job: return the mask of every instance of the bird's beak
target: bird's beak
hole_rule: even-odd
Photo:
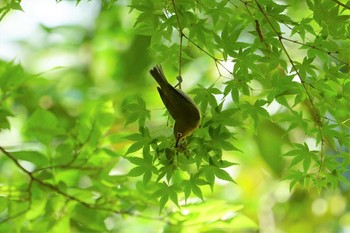
[[[177,148],[180,141],[180,137],[176,138],[175,148]]]
[[[177,135],[175,144],[175,148],[177,148],[179,144],[180,140],[182,136],[181,132],[180,134]]]

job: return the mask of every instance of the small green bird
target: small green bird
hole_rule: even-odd
[[[175,121],[174,130],[174,136],[176,141],[175,146],[177,148],[181,139],[186,137],[192,133],[199,126],[200,120],[200,113],[196,105],[192,99],[186,94],[182,90],[174,88],[173,86],[169,84],[164,74],[161,66],[157,65],[149,72],[161,87],[157,87],[160,96],[165,106]]]

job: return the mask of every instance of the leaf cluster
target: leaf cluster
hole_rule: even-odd
[[[339,181],[349,183],[344,177],[347,165],[342,165],[343,155],[349,147],[349,96],[346,91],[349,85],[349,58],[348,54],[349,40],[349,15],[346,6],[335,1],[308,1],[299,4],[308,10],[298,18],[286,13],[292,6],[266,0],[262,1],[240,1],[236,4],[231,1],[164,1],[156,2],[132,1],[131,8],[138,11],[139,15],[134,26],[137,33],[151,37],[151,49],[157,60],[172,63],[175,54],[179,54],[181,62],[190,64],[196,57],[205,56],[215,64],[220,78],[225,79],[222,90],[213,85],[207,88],[200,86],[192,91],[201,110],[205,116],[199,134],[206,130],[207,134],[204,138],[194,136],[191,140],[192,147],[195,143],[203,149],[193,150],[195,154],[204,154],[203,158],[208,158],[207,153],[206,140],[211,138],[209,152],[221,156],[220,149],[236,149],[231,145],[226,143],[228,138],[233,139],[231,130],[226,127],[236,127],[244,129],[258,128],[262,120],[270,122],[284,130],[284,137],[293,138],[296,131],[304,135],[296,140],[286,140],[285,151],[280,151],[278,156],[285,154],[291,159],[287,172],[296,172],[296,164],[303,164],[304,173],[303,178],[309,177],[320,190],[329,186],[337,187],[333,180],[334,172],[328,166],[341,170],[336,176]],[[310,154],[300,149],[306,146],[305,141],[309,137],[315,141],[309,147],[318,148]],[[221,95],[226,99],[225,108],[216,103],[216,95]],[[293,187],[297,182],[308,185],[295,176],[287,176]],[[277,112],[271,114],[270,107],[277,103]],[[231,64],[232,70],[225,67],[222,62]],[[343,26],[334,28],[335,23]],[[222,70],[229,74],[223,76]],[[331,161],[342,161],[337,164]],[[232,102],[226,101],[230,97]]]
[[[136,17],[132,34],[137,34],[133,40],[121,35],[122,19],[117,8],[118,1],[103,0],[100,15],[96,23],[97,31],[87,32],[83,27],[63,27],[69,31],[66,36],[77,40],[67,39],[64,47],[42,44],[44,49],[53,47],[85,52],[92,57],[88,66],[71,67],[63,71],[58,67],[56,75],[28,74],[22,66],[14,62],[0,61],[0,132],[19,132],[19,145],[6,147],[0,141],[0,232],[36,231],[51,232],[91,232],[120,231],[123,227],[120,216],[148,220],[153,224],[158,221],[165,232],[195,231],[257,230],[257,225],[248,217],[241,213],[241,206],[228,201],[219,202],[208,197],[221,188],[220,183],[235,185],[234,169],[239,155],[248,160],[262,161],[273,175],[289,181],[292,194],[296,187],[316,188],[319,192],[329,189],[344,190],[344,186],[349,185],[350,105],[349,53],[350,49],[349,4],[325,0],[287,1],[288,5],[269,0],[238,1],[224,0],[170,1],[130,0],[129,8]],[[144,53],[152,55],[152,63],[162,63],[166,68],[178,65],[185,83],[198,82],[189,92],[201,111],[200,127],[176,149],[171,132],[173,121],[161,133],[154,129],[152,110],[142,97],[131,98],[124,88],[129,88],[130,80],[135,81],[138,96],[142,96],[140,79],[142,71],[136,72],[141,65],[148,66]],[[0,20],[11,10],[21,10],[20,1],[1,1]],[[186,70],[193,69],[202,78],[195,80],[189,79]],[[131,61],[124,74],[120,65],[131,57]],[[42,26],[46,33],[56,33],[60,29]],[[257,154],[250,154],[251,147],[257,148]],[[136,71],[134,76],[119,77]],[[125,49],[117,47],[122,42],[126,44]],[[147,214],[161,216],[148,218]],[[79,28],[79,36],[73,33]],[[213,73],[218,74],[214,82]]]
[[[126,152],[125,158],[135,166],[129,171],[128,175],[135,177],[142,177],[143,186],[148,187],[152,187],[154,197],[159,199],[160,211],[164,208],[166,203],[170,200],[176,205],[179,205],[178,195],[183,196],[186,200],[193,194],[202,200],[204,200],[202,188],[207,185],[213,191],[216,178],[234,183],[232,178],[227,171],[227,168],[236,164],[223,159],[223,151],[229,151],[238,150],[232,143],[233,134],[227,127],[233,127],[234,111],[225,111],[222,109],[223,103],[218,105],[214,97],[214,93],[218,89],[199,87],[192,92],[198,94],[194,99],[199,99],[203,102],[199,103],[202,109],[212,109],[212,115],[207,115],[202,117],[201,126],[192,137],[182,143],[178,148],[174,148],[174,139],[162,136],[152,136],[147,126],[139,125],[140,128],[139,133],[128,135],[125,138],[133,142]],[[141,106],[145,106],[145,103],[140,103],[141,99],[137,99]],[[206,93],[204,98],[203,93]]]

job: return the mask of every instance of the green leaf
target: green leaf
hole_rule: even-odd
[[[137,19],[134,25],[134,30],[137,34],[142,35],[148,36],[152,35],[157,27],[158,23],[158,17],[159,16],[155,15],[150,9],[140,14]]]
[[[58,129],[58,121],[55,115],[48,111],[39,108],[31,115],[27,122],[27,128],[26,130],[27,134],[31,135],[38,139],[41,142],[45,144],[49,144],[54,137],[61,133]]]
[[[138,165],[142,165],[144,163],[144,159],[143,158],[135,157],[127,157],[128,160],[132,163]]]
[[[165,195],[161,196],[161,197],[159,201],[159,208],[160,206],[159,214],[160,214],[165,206],[165,205],[168,201],[169,200],[169,196],[168,195]]]
[[[224,91],[224,95],[227,96],[228,94],[232,94],[231,95],[232,100],[236,103],[239,103],[240,101],[240,94],[238,88],[239,83],[234,79],[235,80],[232,80],[225,82],[225,86],[226,84]]]
[[[126,120],[125,125],[126,126],[138,120],[139,126],[144,128],[146,120],[150,118],[150,112],[151,111],[147,110],[146,105],[143,99],[137,97],[135,102],[130,102],[124,101],[122,105],[123,110],[126,116]]]
[[[145,185],[149,183],[152,177],[152,172],[148,170],[149,171],[145,171],[143,177],[143,184]],[[154,170],[153,168],[152,170]]]
[[[142,141],[140,142],[136,142],[131,145],[128,149],[125,155],[138,151],[143,148],[144,144],[144,142]]]
[[[145,174],[144,168],[140,166],[138,167],[136,167],[130,170],[128,174],[130,176],[136,177],[142,175],[144,172]]]
[[[222,93],[219,89],[215,88],[212,84],[210,87],[206,88],[203,88],[205,87],[199,85],[199,87],[195,89],[194,89],[189,93],[195,94],[194,101],[199,104],[201,112],[206,112],[208,105],[209,105],[214,108],[217,107],[217,102],[215,96],[215,94],[222,94]]]
[[[199,188],[201,187],[196,186],[192,186],[192,190],[193,194],[200,198],[202,200],[204,200],[202,192],[203,191]]]
[[[39,152],[35,151],[19,151],[17,152],[11,152],[11,156],[12,154],[16,159],[30,162],[39,167],[46,166],[48,165],[48,160],[46,156]]]
[[[169,185],[164,182],[158,184],[158,189],[153,195],[157,197],[160,197],[159,202],[160,207],[160,211],[159,214],[162,211],[169,199],[177,206],[179,207],[177,192],[181,190],[180,188],[175,185]]]
[[[8,117],[9,117],[13,116],[13,114],[7,110],[3,109],[0,109],[0,129],[10,129],[10,123],[8,119]]]
[[[13,1],[11,1],[10,7],[14,10],[18,10],[23,11],[23,10],[20,4],[20,0],[19,2]]]
[[[14,62],[7,62],[9,63],[0,60],[0,90],[1,90],[5,93],[12,91],[17,88],[21,85],[26,81],[28,76],[24,71],[21,65],[17,64],[14,64]],[[1,17],[0,15],[0,19],[1,21]]]
[[[200,173],[196,173],[198,174],[191,174],[191,176],[189,180],[187,180],[183,181],[183,184],[185,196],[185,200],[187,200],[191,193],[191,192],[202,200],[204,200],[201,188],[198,186],[204,185],[208,185],[208,183],[204,180],[200,178],[199,177]]]
[[[153,140],[150,136],[149,132],[147,128],[141,128],[143,127],[139,128],[140,132],[141,133],[136,134],[132,134],[125,137],[125,138],[130,140],[135,141],[128,149],[125,155],[138,151],[143,148],[144,149],[149,147],[149,145]]]
[[[44,171],[39,171],[35,177],[38,179],[43,180],[49,180],[54,178],[54,175],[52,171],[48,170],[42,170]]]
[[[153,173],[157,174],[158,172],[157,168],[153,165],[153,158],[147,154],[148,152],[144,150],[143,153],[143,158],[135,157],[127,157],[128,160],[132,163],[137,165],[137,166],[131,169],[128,174],[130,176],[135,177],[143,175],[143,182],[145,186],[152,178],[152,173]]]
[[[104,223],[104,221],[108,215],[106,212],[100,211],[91,211],[91,209],[85,206],[79,204],[74,208],[74,212],[72,214],[71,221],[77,222],[75,223],[78,224],[82,224],[82,228],[79,228],[86,232],[102,232],[106,231],[106,227]]]
[[[192,186],[191,182],[185,182],[186,184],[185,183],[184,188],[185,199],[187,202],[187,200],[190,195],[192,190]]]
[[[218,168],[214,167],[216,168],[213,168],[215,176],[223,180],[224,180],[235,183],[235,182],[232,178],[225,170]]]
[[[303,162],[303,167],[304,171],[308,171],[310,167],[311,163],[311,158],[310,157],[306,157]]]

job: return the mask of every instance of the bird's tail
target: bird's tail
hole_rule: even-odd
[[[151,68],[150,73],[157,82],[162,89],[166,84],[167,86],[168,82],[163,72],[162,67],[161,65],[156,65],[152,70]]]

